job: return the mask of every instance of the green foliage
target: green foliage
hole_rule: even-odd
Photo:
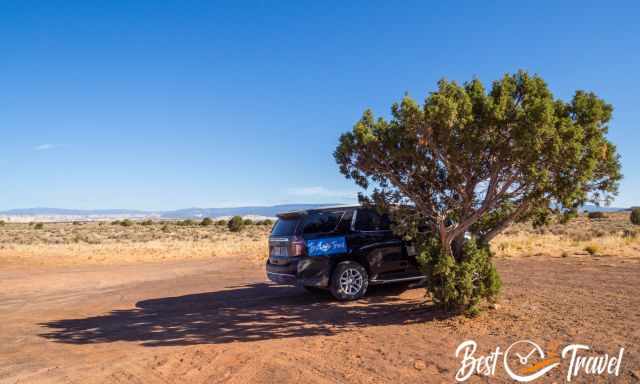
[[[39,230],[43,229],[44,226],[43,223],[35,223],[34,225],[34,229]]]
[[[81,222],[77,221],[73,221],[72,224],[73,225],[81,225]]]
[[[474,318],[480,315],[481,311],[480,310],[477,306],[473,306],[466,309],[464,312],[467,317]]]
[[[179,221],[177,224],[177,225],[182,226],[194,226],[195,224],[195,222],[191,219],[184,219],[186,220]]]
[[[200,224],[202,226],[209,226],[213,224],[213,220],[210,218],[208,217],[204,217]]]
[[[228,222],[227,224],[228,228],[231,232],[238,232],[243,229],[244,223],[242,217],[238,216],[233,216]]]
[[[636,225],[640,225],[640,208],[633,208],[631,212],[630,219],[631,223],[635,224]]]
[[[271,226],[273,225],[273,221],[270,219],[265,219],[260,222],[260,225]]]
[[[117,220],[115,220],[111,222],[111,225],[120,225],[121,223],[121,221]]]
[[[243,222],[244,225],[252,225],[255,223],[252,220],[247,218],[248,219],[244,219]]]
[[[598,211],[588,212],[588,218],[593,220],[594,219],[603,219],[607,218],[607,215],[603,212]]]
[[[4,220],[0,220],[0,226],[4,226],[6,223]]]
[[[124,227],[129,227],[135,224],[134,223],[132,220],[129,219],[125,219],[121,221],[120,220],[119,224]]]
[[[422,271],[427,277],[428,289],[435,304],[449,310],[463,310],[475,307],[481,299],[495,300],[501,287],[501,281],[497,272],[491,261],[491,252],[487,245],[478,245],[474,239],[465,242],[462,252],[465,256],[463,261],[457,263],[451,254],[445,254],[438,240],[434,237],[418,244],[418,260]]]
[[[543,79],[520,70],[493,82],[488,90],[477,78],[463,84],[442,80],[438,82],[438,89],[427,96],[422,106],[407,96],[391,107],[391,121],[376,117],[367,109],[351,131],[343,134],[334,155],[342,173],[365,189],[370,185],[376,186],[369,195],[359,196],[364,204],[373,204],[393,217],[395,233],[424,243],[427,232],[441,244],[438,252],[428,252],[427,266],[439,280],[428,289],[443,306],[453,303],[470,306],[496,288],[497,274],[490,264],[487,243],[512,223],[530,220],[536,226],[546,225],[556,215],[566,222],[577,213],[577,208],[587,203],[608,204],[615,195],[621,178],[619,157],[614,146],[606,137],[613,107],[592,93],[577,91],[569,102],[554,98]],[[486,288],[470,288],[467,275],[476,267],[484,273]],[[470,231],[480,245],[472,254],[465,250],[463,236]]]
[[[576,209],[570,209],[568,210],[567,210],[561,214],[558,220],[560,224],[568,224],[568,222],[577,217],[578,217],[578,210]]]
[[[144,226],[149,226],[154,224],[152,220],[151,219],[147,219],[147,220],[142,221],[140,224]]]
[[[223,219],[219,219],[216,223],[218,225],[227,225],[228,221]]]

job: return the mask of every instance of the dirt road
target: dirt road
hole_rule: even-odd
[[[554,258],[536,257],[496,261],[505,285],[499,308],[486,311],[477,318],[448,317],[423,304],[423,289],[401,292],[381,287],[359,302],[345,304],[332,301],[328,296],[312,296],[299,289],[266,284],[262,269],[249,261],[219,257],[211,260],[117,266],[98,266],[55,268],[4,267],[0,273],[0,382],[77,383],[161,383],[182,382],[205,383],[295,382],[314,383],[388,383],[452,383],[461,362],[453,353],[462,341],[473,338],[479,345],[478,353],[487,354],[500,345],[502,351],[518,339],[533,339],[551,354],[569,343],[590,344],[597,354],[617,354],[620,347],[625,348],[619,377],[580,375],[571,382],[637,382],[640,375],[640,262],[629,260],[584,257]],[[511,382],[499,363],[493,378],[474,375],[468,382]],[[536,382],[566,381],[566,360],[561,365]]]

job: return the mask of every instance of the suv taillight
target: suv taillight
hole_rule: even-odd
[[[305,247],[305,243],[304,240],[300,239],[295,239],[291,241],[290,246],[290,256],[302,256],[304,252]]]

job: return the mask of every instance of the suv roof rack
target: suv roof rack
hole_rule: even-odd
[[[280,218],[293,218],[298,216],[305,215],[315,212],[320,212],[338,209],[356,209],[361,207],[361,205],[350,205],[344,204],[346,205],[341,205],[327,206],[315,208],[305,209],[285,212],[279,213],[276,216]]]

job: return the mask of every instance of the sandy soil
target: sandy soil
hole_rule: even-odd
[[[616,354],[621,346],[625,348],[620,377],[580,376],[570,382],[637,382],[640,371],[640,296],[640,262],[607,257],[534,257],[496,260],[505,285],[499,308],[487,310],[477,318],[448,317],[423,302],[424,289],[414,289],[400,293],[394,288],[380,288],[356,303],[338,303],[325,296],[314,296],[295,288],[266,284],[261,266],[241,258],[218,257],[214,259],[128,265],[90,265],[74,267],[45,267],[7,266],[0,271],[0,383],[162,383],[181,382],[204,383],[279,383],[294,382],[317,383],[452,383],[460,362],[453,353],[462,340],[477,340],[481,353],[488,353],[499,345],[503,350],[520,339],[533,339],[549,353],[557,352],[564,345],[579,342],[593,346],[597,353]],[[493,378],[474,375],[468,382],[510,382],[499,363]],[[535,382],[565,382],[566,363]]]

